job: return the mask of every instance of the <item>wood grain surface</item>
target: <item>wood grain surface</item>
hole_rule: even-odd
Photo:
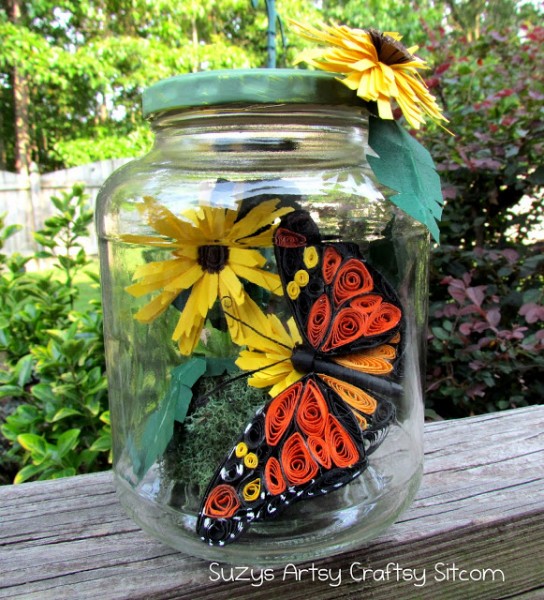
[[[380,537],[348,553],[312,563],[267,570],[217,565],[184,555],[149,537],[125,516],[116,498],[110,472],[36,483],[0,487],[0,598],[48,600],[100,598],[106,600],[167,599],[274,599],[278,598],[323,600],[336,598],[355,599],[505,599],[536,600],[544,597],[544,405],[425,425],[425,474],[421,488],[411,508]]]

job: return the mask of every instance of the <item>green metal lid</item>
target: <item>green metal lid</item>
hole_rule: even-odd
[[[309,104],[356,105],[363,104],[355,94],[329,73],[296,69],[245,69],[241,70],[225,70],[201,72],[177,76],[163,80],[146,89],[143,94],[143,110],[144,116],[163,111],[182,108],[232,104],[265,104],[300,103]]]

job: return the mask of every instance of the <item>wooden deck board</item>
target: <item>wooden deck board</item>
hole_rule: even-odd
[[[255,600],[280,597],[286,589],[290,599],[368,598],[373,599],[504,599],[535,600],[544,596],[544,405],[459,420],[427,424],[425,430],[426,458],[423,483],[411,508],[379,538],[352,552],[299,566],[320,568],[323,581],[311,570],[296,577],[292,567],[267,572],[272,581],[224,581],[210,563],[178,553],[146,535],[125,516],[117,500],[110,472],[51,481],[0,487],[0,598],[52,600],[101,598],[106,600],[232,598]],[[450,571],[453,565],[474,572],[463,582]],[[391,570],[389,580],[379,580],[388,563],[398,564],[405,572]],[[232,567],[223,565],[225,575],[250,576]],[[420,581],[408,580],[409,573],[417,575]],[[361,568],[369,569],[363,582]],[[254,577],[264,574],[260,569],[253,572]]]

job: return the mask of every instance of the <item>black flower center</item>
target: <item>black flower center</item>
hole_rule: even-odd
[[[227,263],[229,256],[229,249],[227,246],[217,245],[198,246],[198,263],[203,269],[209,273],[217,273],[221,271]]]
[[[401,43],[393,38],[371,28],[368,32],[375,47],[377,52],[379,61],[389,66],[397,64],[402,64],[414,60],[414,58]]]

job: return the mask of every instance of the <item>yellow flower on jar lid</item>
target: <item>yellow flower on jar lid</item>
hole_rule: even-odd
[[[358,29],[345,26],[330,26],[322,24],[317,27],[307,26],[291,20],[295,32],[307,39],[323,44],[324,48],[304,50],[295,59],[295,63],[303,61],[319,69],[345,76],[340,81],[364,100],[376,102],[380,119],[393,119],[392,101],[397,103],[410,126],[419,129],[426,114],[437,122],[446,121],[434,97],[430,93],[421,76],[419,70],[428,68],[426,62],[413,54],[417,50],[416,46],[407,48],[400,42],[401,36],[396,32],[380,32],[373,29]]]

